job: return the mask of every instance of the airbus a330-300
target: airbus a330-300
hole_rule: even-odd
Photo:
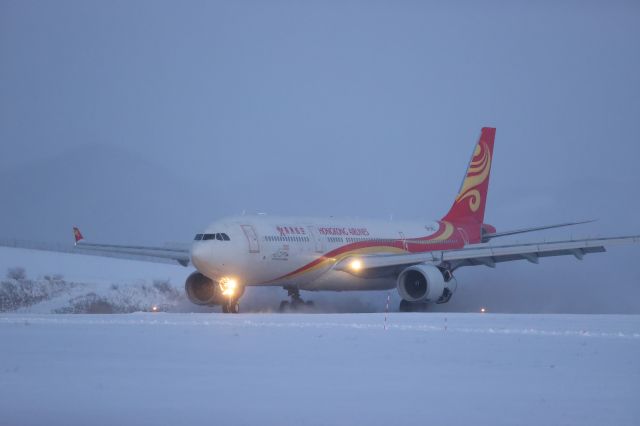
[[[441,219],[426,223],[309,217],[238,216],[217,220],[196,236],[190,247],[154,247],[92,243],[85,241],[79,229],[74,227],[75,247],[63,251],[162,262],[176,262],[186,267],[193,265],[196,270],[186,279],[185,290],[190,301],[198,305],[221,306],[224,313],[239,313],[239,301],[247,286],[279,286],[287,290],[289,299],[281,303],[281,310],[291,310],[310,303],[302,300],[299,290],[322,291],[387,290],[396,288],[402,300],[399,307],[401,311],[421,310],[430,303],[447,303],[455,292],[457,283],[454,273],[460,267],[482,265],[492,267],[501,262],[522,260],[537,264],[540,258],[567,255],[580,259],[586,254],[604,252],[606,246],[640,242],[640,236],[629,236],[515,244],[495,244],[491,241],[500,237],[584,223],[574,222],[499,232],[494,226],[484,222],[496,130],[485,126],[475,147],[460,189],[449,212]],[[45,246],[24,245],[29,248],[52,249]],[[16,242],[4,245],[22,246]]]

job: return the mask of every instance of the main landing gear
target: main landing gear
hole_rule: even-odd
[[[426,302],[410,302],[403,299],[399,305],[399,312],[426,312],[428,305]]]
[[[290,301],[285,300],[280,302],[279,312],[296,311],[300,310],[302,308],[309,308],[313,307],[313,301],[305,301],[301,298],[299,289],[297,287],[285,286],[284,289],[287,290]]]
[[[239,313],[239,305],[238,300],[229,300],[222,304],[222,312],[225,313],[230,313],[235,314]]]

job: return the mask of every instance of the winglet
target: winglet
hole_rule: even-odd
[[[76,246],[80,241],[82,241],[84,238],[78,227],[73,227],[73,230],[75,242]]]

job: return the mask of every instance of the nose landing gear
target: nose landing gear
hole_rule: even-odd
[[[239,313],[239,304],[237,300],[227,300],[222,306],[222,312],[225,313],[230,313],[235,314]]]
[[[285,300],[281,301],[279,308],[279,312],[297,311],[305,308],[309,308],[313,307],[313,301],[305,301],[301,298],[299,289],[297,287],[285,286],[284,289],[287,290],[290,301]]]
[[[239,301],[244,293],[245,289],[244,285],[240,285],[236,279],[228,277],[223,277],[219,283],[222,299],[222,312],[235,314],[239,313]]]

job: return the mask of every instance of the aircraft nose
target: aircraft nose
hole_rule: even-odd
[[[206,270],[208,263],[210,263],[212,259],[210,247],[205,243],[194,243],[191,249],[191,259],[192,263],[198,270],[202,272]]]

